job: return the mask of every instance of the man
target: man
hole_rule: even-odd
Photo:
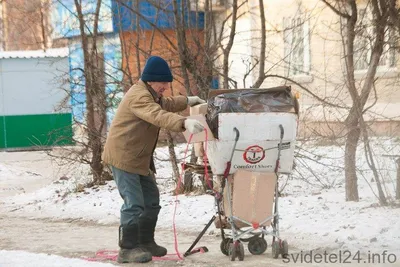
[[[156,145],[160,128],[176,132],[182,132],[186,130],[194,134],[204,130],[202,124],[196,120],[186,118],[175,113],[186,109],[188,105],[193,106],[197,104],[205,103],[205,101],[196,96],[190,97],[181,96],[169,97],[162,96],[169,86],[173,79],[170,69],[166,61],[160,57],[152,56],[147,61],[140,80],[128,90],[121,102],[111,125],[102,156],[103,161],[111,166],[113,176],[120,194],[124,201],[120,211],[119,243],[120,249],[118,257],[118,263],[137,262],[147,262],[152,260],[152,256],[160,257],[166,255],[167,251],[164,247],[157,245],[154,239],[154,233],[160,209],[158,188],[150,172],[156,173],[153,156]]]

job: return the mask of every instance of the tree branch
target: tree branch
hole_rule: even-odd
[[[351,16],[345,13],[343,13],[341,12],[332,5],[326,0],[320,0],[324,3],[334,12],[338,15],[344,18],[349,19],[350,19]]]
[[[254,88],[259,88],[265,79],[265,63],[266,51],[265,53],[266,47],[266,28],[265,17],[264,2],[263,0],[259,0],[260,19],[261,23],[261,46],[259,64],[259,76],[256,81],[253,85]]]
[[[319,101],[331,107],[339,108],[344,109],[348,109],[348,107],[344,106],[337,105],[329,102],[322,98],[318,96],[312,92],[307,88],[301,84],[287,77],[281,75],[269,74],[264,77],[266,78],[278,78],[283,79],[292,83],[299,87],[305,91]]]

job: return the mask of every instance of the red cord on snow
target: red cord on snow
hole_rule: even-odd
[[[175,242],[174,240],[176,255],[177,255],[179,260],[183,260],[183,259],[180,254],[178,248],[177,234],[175,220],[176,222],[176,212],[178,201],[178,194],[180,187],[185,167],[185,166],[184,162],[181,166],[181,171],[178,182],[176,190],[175,199],[175,204],[173,218],[173,226],[174,236]],[[194,134],[191,134],[188,141],[185,151],[184,155],[184,159],[186,159],[187,154],[190,142],[191,142],[193,135]]]
[[[185,166],[185,163],[181,163],[181,173],[179,177],[178,184],[176,190],[177,192],[175,198],[175,204],[173,216],[173,222],[174,244],[176,254],[168,254],[162,257],[152,257],[152,261],[170,260],[175,261],[180,260],[184,260],[179,252],[178,245],[177,234],[175,220],[176,222],[176,213],[178,201],[178,194],[180,187]],[[118,256],[118,251],[114,250],[100,250],[96,252],[95,257],[83,258],[88,261],[105,261],[107,260],[112,261],[116,261]],[[205,131],[205,150],[203,159],[205,170],[205,178],[210,188],[214,188],[209,184],[209,176],[207,168],[207,164],[208,160],[206,155],[207,149],[208,133],[206,128]],[[184,155],[184,159],[186,159],[187,154],[191,140],[192,140],[193,134],[191,134],[188,141],[185,151]]]
[[[95,257],[91,258],[84,258],[85,260],[90,261],[107,261],[105,260],[112,261],[117,261],[118,254],[118,250],[100,250],[96,252]],[[176,258],[170,256],[176,256],[176,254],[167,254],[166,256],[160,257],[152,257],[153,262],[154,261],[169,260],[176,260]]]

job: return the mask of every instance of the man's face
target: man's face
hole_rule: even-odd
[[[162,96],[165,91],[170,88],[170,83],[168,82],[150,82],[148,83],[160,97],[161,96]]]

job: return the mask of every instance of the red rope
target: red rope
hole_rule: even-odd
[[[175,241],[174,242],[176,254],[178,256],[179,260],[183,260],[183,259],[180,254],[178,248],[177,234],[175,220],[176,222],[176,212],[178,201],[178,194],[180,190],[181,180],[182,182],[182,178],[184,171],[185,166],[184,162],[181,166],[181,171],[177,185],[175,197],[175,204],[173,218],[173,225],[174,237]],[[193,134],[191,134],[187,143],[187,144],[184,155],[184,159],[186,159],[187,154],[191,140],[192,140]]]
[[[90,261],[117,261],[118,254],[118,250],[100,250],[96,252],[95,257],[91,258],[84,258],[85,260]],[[166,256],[160,257],[154,257],[153,255],[152,259],[153,261],[170,260],[176,260],[176,258],[170,256],[176,256],[176,254],[167,254]]]
[[[178,250],[177,232],[176,229],[175,223],[176,211],[178,200],[178,194],[180,187],[184,170],[184,164],[185,166],[184,162],[181,166],[182,167],[176,191],[176,195],[175,206],[173,217],[173,226],[175,242],[175,248],[176,254],[180,260],[183,260]],[[207,153],[208,133],[206,128],[204,128],[205,134],[205,142],[204,140],[205,146],[204,151],[203,160],[205,171],[205,178],[208,185],[210,189],[211,189],[215,192],[218,193],[218,191],[214,190],[213,186],[210,183],[210,182],[207,165],[208,163]],[[184,155],[184,159],[186,159],[187,154],[189,146],[191,142],[193,135],[194,134],[191,134],[187,143],[187,144]]]

